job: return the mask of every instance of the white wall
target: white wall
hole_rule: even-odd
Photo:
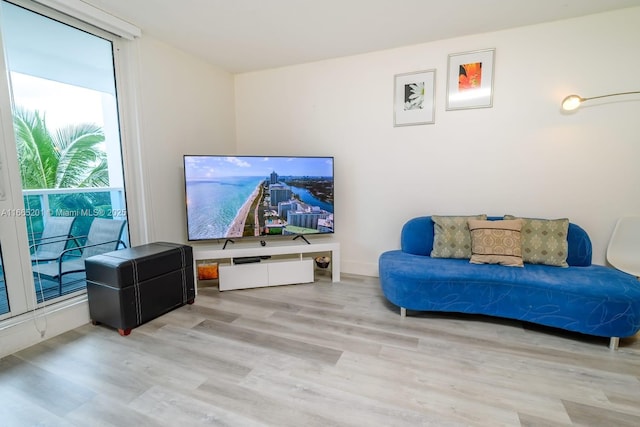
[[[640,213],[640,137],[640,96],[585,105],[575,114],[560,113],[559,102],[570,93],[590,96],[623,91],[640,90],[635,72],[640,66],[640,7],[570,20],[429,43],[375,53],[239,75],[235,79],[237,148],[241,154],[306,155],[335,155],[336,172],[336,238],[341,242],[343,271],[377,276],[377,259],[382,251],[398,248],[401,226],[410,217],[432,214],[510,214],[548,218],[567,217],[589,231],[594,247],[594,262],[604,264],[607,243],[617,217]],[[444,111],[448,54],[495,47],[496,51],[493,108],[453,111]],[[436,68],[436,124],[393,128],[393,78],[395,74]]]
[[[183,154],[235,153],[235,119],[233,75],[197,58],[144,35],[139,42],[141,131],[143,172],[147,191],[147,219],[150,231],[149,241],[187,242],[183,168]]]

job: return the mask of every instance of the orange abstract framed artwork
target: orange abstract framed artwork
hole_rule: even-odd
[[[494,71],[495,49],[487,49],[471,52],[450,54],[448,60],[447,97],[446,110],[492,107],[493,99],[493,89]]]
[[[405,126],[412,125],[431,124],[435,123],[435,75],[436,69],[428,70],[395,75],[394,80],[395,85],[394,92],[394,126]]]

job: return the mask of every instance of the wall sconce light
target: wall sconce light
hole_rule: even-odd
[[[561,107],[563,111],[572,111],[577,109],[583,102],[594,99],[616,96],[634,94],[640,94],[640,91],[633,91],[629,92],[626,92],[610,94],[592,97],[586,98],[581,97],[578,95],[570,95],[564,98],[562,102]]]

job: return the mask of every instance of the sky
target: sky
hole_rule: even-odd
[[[102,105],[102,99],[103,93],[97,91],[18,73],[11,72],[11,83],[14,102],[17,106],[32,110],[37,110],[45,113],[47,128],[53,130],[70,124],[85,123],[93,123],[103,127],[104,123]]]
[[[309,176],[333,176],[333,157],[286,157],[246,156],[185,156],[186,179],[196,179],[213,178],[229,176],[253,176],[266,177],[275,171],[278,175]]]

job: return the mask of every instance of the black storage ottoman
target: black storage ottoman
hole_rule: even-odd
[[[85,260],[88,299],[91,322],[95,324],[102,323],[117,329],[121,336],[129,335],[131,329],[185,304],[193,303],[195,296],[195,286],[192,247],[186,245],[164,242],[157,242],[115,251],[90,257]]]

